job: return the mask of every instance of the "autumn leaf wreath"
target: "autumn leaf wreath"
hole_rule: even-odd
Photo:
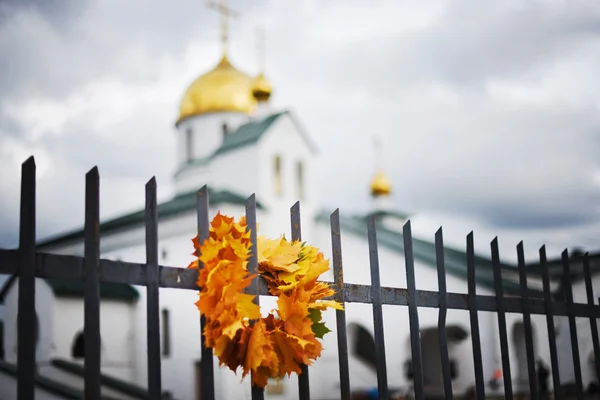
[[[269,378],[279,379],[294,372],[301,373],[300,364],[309,365],[321,355],[322,344],[317,340],[330,331],[322,321],[321,311],[328,308],[343,309],[341,304],[335,301],[322,299],[333,295],[334,291],[328,283],[317,281],[321,274],[329,270],[329,262],[317,248],[295,241],[289,241],[283,237],[278,239],[258,238],[258,274],[265,279],[270,294],[278,297],[277,303],[278,309],[270,312],[267,317],[261,317],[260,307],[253,302],[256,295],[243,293],[244,289],[250,285],[255,275],[250,275],[247,266],[250,255],[251,241],[244,216],[236,222],[234,218],[218,213],[211,222],[208,239],[200,244],[197,237],[193,238],[195,260],[187,267],[199,269],[199,261],[204,265],[198,275],[199,299],[196,304],[200,312],[206,319],[204,331],[206,346],[212,348],[221,365],[226,365],[235,372],[242,366],[244,378],[251,370],[253,384],[264,389]]]

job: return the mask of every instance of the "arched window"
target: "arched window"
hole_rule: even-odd
[[[360,325],[356,324],[352,324],[353,334],[354,338],[352,342],[351,352],[357,357],[361,359],[368,365],[376,369],[377,368],[377,364],[375,356],[375,342],[373,336],[367,329]]]
[[[84,359],[85,357],[85,340],[83,332],[79,332],[75,337],[72,346],[72,358],[77,359]]]
[[[274,186],[276,195],[281,195],[283,190],[282,185],[281,157],[279,156],[275,156],[274,163]]]
[[[298,197],[301,201],[304,197],[304,176],[303,165],[301,161],[299,161],[298,160],[296,170],[297,168],[297,185]]]

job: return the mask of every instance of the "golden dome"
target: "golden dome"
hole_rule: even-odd
[[[256,105],[256,101],[252,94],[252,87],[253,79],[249,76],[239,71],[231,64],[225,54],[218,65],[212,70],[196,79],[189,87],[182,99],[178,121],[191,116],[212,112],[227,111],[241,112],[248,114],[252,113]]]
[[[252,93],[255,99],[259,102],[264,102],[268,101],[272,93],[272,86],[270,82],[264,77],[263,73],[261,73],[253,80],[252,89]]]
[[[376,197],[381,196],[386,196],[391,194],[391,183],[385,174],[381,171],[379,171],[372,180],[371,185],[371,192],[372,196]]]

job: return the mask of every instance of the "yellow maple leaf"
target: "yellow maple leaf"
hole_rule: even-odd
[[[324,300],[316,302],[312,303],[308,303],[310,308],[315,308],[320,310],[324,310],[328,308],[332,308],[340,310],[344,310],[344,308],[341,303],[331,300]]]
[[[257,304],[253,303],[255,295],[246,294],[242,293],[238,293],[236,301],[236,307],[241,317],[251,319],[259,319],[261,316],[260,308]]]
[[[279,374],[282,378],[285,375],[291,375],[291,373],[301,373],[301,369],[299,363],[303,358],[302,356],[301,345],[296,338],[278,329],[277,329],[271,334],[274,350],[278,357],[279,363]],[[307,343],[306,341],[302,341],[303,343]]]

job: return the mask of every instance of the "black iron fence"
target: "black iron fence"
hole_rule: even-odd
[[[575,397],[584,397],[575,317],[589,317],[597,373],[600,369],[600,350],[596,320],[600,315],[600,308],[594,301],[588,254],[583,256],[583,270],[588,304],[574,304],[570,276],[570,260],[566,249],[562,255],[565,291],[565,301],[555,301],[551,293],[544,246],[539,251],[543,283],[543,298],[531,298],[528,291],[522,242],[517,248],[520,291],[520,296],[504,297],[497,239],[491,243],[495,296],[477,295],[476,290],[476,275],[473,233],[467,236],[467,265],[468,295],[447,292],[442,229],[435,234],[435,247],[438,275],[438,292],[416,289],[412,238],[410,221],[404,225],[403,232],[406,266],[407,288],[382,287],[380,282],[376,222],[375,217],[368,221],[368,240],[370,256],[371,285],[344,284],[339,214],[337,210],[330,216],[333,257],[335,300],[344,303],[372,303],[379,399],[389,399],[385,353],[382,305],[408,306],[415,399],[425,399],[418,307],[439,308],[438,326],[444,394],[445,399],[453,398],[450,363],[446,333],[447,309],[465,310],[469,311],[474,363],[476,398],[482,399],[486,397],[478,316],[478,310],[497,313],[505,398],[513,398],[506,320],[506,312],[523,314],[530,398],[539,398],[530,318],[532,314],[546,315],[554,389],[560,387],[554,316],[568,316],[575,375]],[[162,398],[159,316],[159,287],[196,290],[197,270],[158,265],[158,223],[156,185],[154,177],[146,185],[145,221],[146,229],[146,264],[100,259],[99,175],[96,167],[86,174],[84,257],[40,253],[36,251],[36,190],[35,163],[32,156],[22,166],[19,249],[15,250],[0,249],[0,273],[18,276],[18,362],[18,399],[34,399],[34,383],[36,371],[35,350],[35,277],[84,280],[85,400],[101,399],[100,316],[99,282],[122,283],[147,287],[147,336],[149,399]],[[351,399],[345,311],[336,310],[340,389],[340,399]],[[200,243],[208,236],[209,220],[209,204],[208,191],[205,186],[197,194],[197,221]],[[213,362],[201,362],[202,400],[215,399]],[[310,399],[308,368],[304,366],[299,376],[298,399]],[[291,209],[292,239],[301,239],[300,206],[297,202]],[[246,202],[246,215],[249,228],[256,227],[256,204],[254,194]],[[257,271],[256,232],[254,228],[251,238],[253,244],[249,267],[250,271]],[[254,294],[269,295],[264,281],[257,279],[247,291]],[[204,347],[204,339],[202,335],[202,360],[212,360],[212,350]],[[263,399],[263,391],[253,386],[252,399]],[[561,393],[555,390],[554,398],[561,398]],[[202,329],[205,321],[201,318]]]

